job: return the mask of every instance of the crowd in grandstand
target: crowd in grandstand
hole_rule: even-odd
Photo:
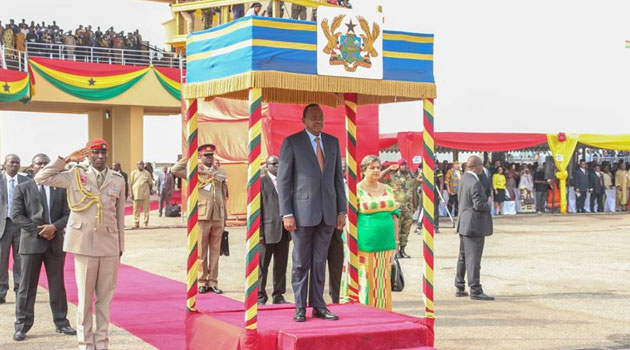
[[[143,41],[138,29],[134,32],[116,31],[113,26],[103,32],[99,26],[94,30],[91,25],[85,26],[81,25],[73,31],[60,28],[55,21],[47,25],[46,22],[36,23],[32,20],[29,25],[24,18],[20,23],[15,23],[15,19],[10,19],[9,22],[4,26],[0,20],[0,36],[2,39],[2,43],[6,48],[24,52],[28,43],[53,44],[91,47],[141,50],[149,44]]]

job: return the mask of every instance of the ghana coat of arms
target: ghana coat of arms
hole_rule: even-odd
[[[379,79],[382,78],[382,37],[381,28],[377,21],[368,21],[365,17],[348,13],[342,13],[321,19],[318,27],[318,33],[322,38],[318,38],[318,74],[347,76]],[[332,67],[341,67],[342,71],[336,70]]]

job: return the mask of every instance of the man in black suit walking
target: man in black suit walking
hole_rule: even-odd
[[[489,296],[484,293],[480,281],[480,265],[486,236],[492,235],[493,231],[492,219],[485,189],[483,183],[479,180],[482,172],[482,160],[477,156],[470,156],[467,161],[466,166],[467,170],[463,177],[458,190],[459,214],[457,225],[460,241],[460,248],[456,272],[455,284],[457,297],[467,296],[464,277],[468,274],[468,283],[470,290],[470,298],[474,300],[494,300],[494,297]]]
[[[19,254],[20,228],[10,218],[13,199],[16,187],[23,182],[32,181],[27,177],[18,174],[20,166],[20,158],[14,154],[8,154],[5,158],[4,167],[6,171],[0,175],[0,305],[6,302],[6,295],[9,289],[9,277],[8,273],[9,259],[9,255],[12,250],[12,255],[14,260],[13,269],[14,290],[17,294],[21,277],[21,259]]]
[[[280,206],[280,214],[283,218],[283,225],[292,235],[294,246],[292,257],[292,285],[295,297],[296,311],[294,318],[295,322],[306,322],[307,293],[309,305],[314,308],[312,316],[335,321],[339,318],[327,309],[323,296],[327,253],[335,227],[341,230],[345,226],[346,200],[344,188],[339,142],[334,136],[322,132],[324,124],[323,110],[316,104],[305,106],[302,119],[305,130],[287,137],[283,143],[280,154],[280,164],[278,176],[278,190]]]
[[[75,336],[76,332],[71,326],[67,318],[67,301],[64,283],[64,266],[66,254],[63,250],[64,231],[69,217],[70,211],[67,202],[65,189],[39,185],[32,180],[16,187],[12,209],[11,219],[21,228],[20,251],[22,262],[22,277],[17,295],[15,331],[14,340],[19,341],[24,340],[34,321],[34,308],[42,262],[44,264],[49,285],[50,304],[57,332]],[[33,159],[32,167],[35,173],[46,166],[50,161],[49,157],[43,154],[38,154]]]
[[[576,211],[579,213],[583,213],[586,199],[587,192],[589,187],[589,178],[586,161],[582,160],[580,162],[579,169],[575,172],[574,177],[574,187],[576,198]]]
[[[279,212],[279,203],[277,189],[277,180],[279,157],[271,155],[267,158],[266,163],[267,175],[261,178],[261,221],[262,219],[260,234],[260,283],[258,295],[258,304],[263,305],[267,302],[268,296],[265,289],[266,285],[268,270],[272,257],[274,261],[273,268],[273,285],[272,300],[273,304],[282,304],[287,303],[283,295],[286,291],[286,275],[288,258],[290,235],[288,231],[283,227],[281,218]]]

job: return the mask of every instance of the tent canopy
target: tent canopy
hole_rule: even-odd
[[[339,77],[317,75],[317,23],[274,18],[256,17],[246,17],[226,24],[189,35],[187,42],[187,73],[184,94],[188,99],[218,96],[247,100],[249,88],[262,88],[262,101],[285,103],[317,103],[335,107],[344,104],[343,93],[358,93],[358,105],[375,104],[435,98],[436,92],[433,73],[433,35],[401,32],[383,31],[383,80]]]

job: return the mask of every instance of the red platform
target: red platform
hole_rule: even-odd
[[[310,318],[311,310],[307,310],[307,322],[297,323],[292,320],[295,309],[292,305],[273,305],[260,307],[258,315],[258,350],[323,350],[336,349],[353,350],[434,349],[426,345],[430,343],[430,332],[423,319],[385,311],[358,304],[346,304],[344,305],[329,305],[330,310],[341,317],[339,321],[328,321]],[[245,339],[244,320],[244,311],[242,307],[230,310],[202,310],[198,313],[189,315],[186,320],[186,335],[187,349],[194,350],[210,349],[217,350],[228,350],[241,349]],[[213,296],[213,300],[220,303],[221,296]]]
[[[194,313],[185,311],[185,284],[129,266],[121,264],[118,277],[118,285],[111,309],[111,322],[160,350],[242,350],[245,337],[243,303],[225,296],[210,293],[197,296],[197,306],[200,312]],[[294,309],[293,304],[261,306],[258,315],[258,350],[412,350],[430,350],[433,336],[428,325],[432,321],[377,309],[358,304],[329,305],[330,310],[341,318],[337,322],[311,318],[311,310],[307,310],[307,322],[297,323],[292,320]],[[76,304],[77,300],[73,257],[68,253],[65,266],[65,281],[68,301]],[[43,270],[40,276],[40,286],[49,287]]]

